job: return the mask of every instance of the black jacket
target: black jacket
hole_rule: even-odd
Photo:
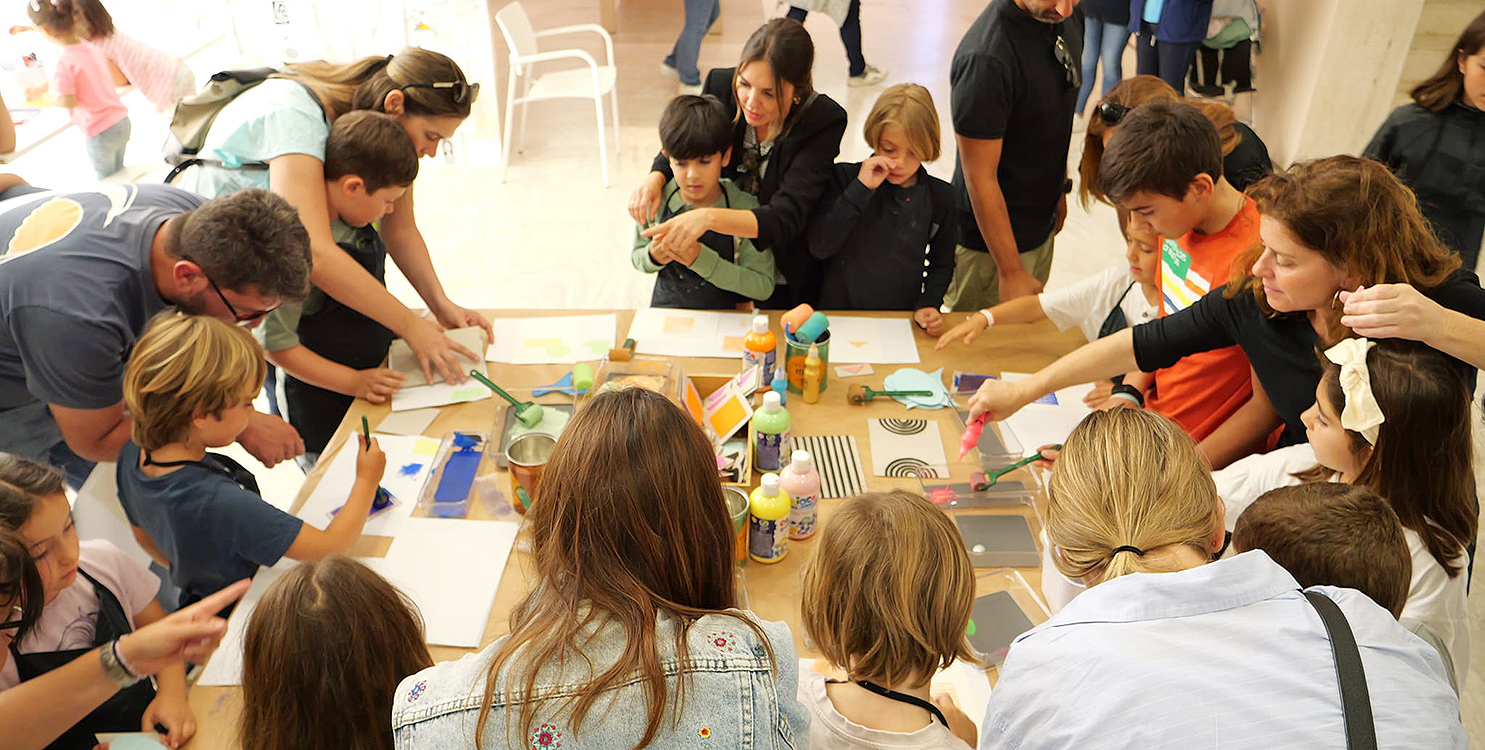
[[[759,233],[754,245],[773,249],[777,267],[787,282],[788,301],[776,293],[773,307],[794,302],[817,302],[820,273],[817,262],[812,259],[807,248],[806,231],[808,220],[830,177],[847,124],[845,110],[828,96],[819,93],[804,111],[796,113],[793,123],[773,147],[757,196],[761,206],[752,210],[757,218]],[[730,112],[738,112],[732,84],[735,68],[709,70],[702,92],[718,97]],[[743,149],[746,122],[740,117],[735,125],[731,159],[721,175],[735,180]],[[673,174],[665,155],[658,153],[651,167],[670,179]]]
[[[1412,102],[1391,112],[1362,154],[1385,164],[1416,193],[1421,210],[1443,242],[1463,258],[1466,270],[1473,270],[1485,228],[1485,113],[1456,101],[1441,112],[1434,112]]]

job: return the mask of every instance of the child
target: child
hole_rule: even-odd
[[[1324,374],[1316,391],[1316,402],[1303,416],[1310,443],[1252,456],[1212,475],[1231,519],[1236,519],[1258,495],[1275,488],[1310,481],[1336,481],[1365,487],[1387,499],[1401,521],[1412,560],[1412,576],[1402,617],[1424,623],[1445,641],[1460,680],[1467,674],[1469,639],[1464,545],[1476,535],[1469,390],[1446,356],[1416,341],[1348,339],[1325,352]]]
[[[240,747],[262,750],[290,750],[294,748],[354,748],[358,750],[393,750],[389,710],[400,680],[432,665],[419,612],[403,594],[366,566],[348,557],[332,556],[319,562],[305,562],[291,569],[268,588],[254,611],[243,638],[242,710],[239,726]]]
[[[975,599],[975,572],[958,532],[947,516],[921,496],[902,490],[857,496],[840,505],[825,528],[803,576],[801,624],[825,659],[848,676],[843,682],[813,672],[802,675],[798,697],[811,711],[809,747],[819,749],[869,747],[966,749],[976,745],[975,724],[950,703],[939,707],[928,701],[932,674],[958,660],[975,661],[965,636]],[[862,543],[871,539],[892,539],[893,545]]]
[[[160,564],[169,568],[184,607],[286,556],[298,560],[315,560],[347,550],[361,534],[387,460],[374,440],[357,451],[356,479],[344,507],[322,531],[274,507],[260,497],[251,474],[226,457],[208,454],[206,448],[230,445],[245,428],[251,403],[265,376],[262,350],[247,331],[213,318],[165,312],[153,319],[136,343],[124,375],[124,401],[133,418],[132,440],[120,451],[116,473],[120,501],[142,547]]]
[[[77,30],[87,45],[101,52],[107,63],[115,86],[134,85],[161,113],[172,109],[181,98],[195,92],[195,76],[185,62],[116,30],[111,15],[98,0],[73,0],[74,14],[82,26]],[[26,27],[11,27],[11,34],[30,29]]]
[[[759,250],[748,238],[730,237],[709,231],[688,248],[673,252],[657,249],[641,232],[690,209],[712,207],[748,210],[759,207],[756,198],[720,176],[731,157],[733,122],[725,107],[713,96],[681,95],[672,100],[663,113],[660,124],[662,152],[669,161],[674,175],[661,192],[660,208],[647,224],[637,225],[631,258],[634,267],[646,273],[658,273],[650,301],[653,307],[753,310],[753,300],[764,301],[772,295],[775,281],[774,256],[770,249]]]
[[[131,127],[127,109],[119,99],[105,60],[97,50],[84,43],[87,27],[81,22],[73,0],[28,0],[28,17],[49,40],[63,47],[52,82],[56,95],[55,104],[68,109],[72,121],[85,135],[88,155],[98,179],[105,178],[121,169]],[[27,91],[29,97],[39,100],[45,91]]]
[[[1482,198],[1482,172],[1485,168],[1485,140],[1478,137],[1485,124],[1485,40],[1485,12],[1481,12],[1462,31],[1437,71],[1410,91],[1413,102],[1393,110],[1374,136],[1362,155],[1388,165],[1417,196],[1419,206],[1441,241],[1461,257],[1465,271],[1476,267],[1485,230],[1485,202]]]
[[[441,663],[403,680],[392,702],[393,729],[399,750],[526,747],[553,750],[557,747],[781,747],[801,742],[809,718],[796,699],[798,663],[793,638],[783,623],[761,621],[740,608],[732,527],[710,442],[694,419],[660,393],[640,387],[602,389],[575,414],[552,453],[526,524],[534,566],[529,595],[510,614],[510,634],[459,661]]]
[[[155,599],[159,579],[110,543],[99,539],[79,542],[60,471],[11,454],[0,453],[0,525],[17,533],[25,543],[42,581],[44,602],[39,618],[25,635],[0,654],[0,690],[6,690],[58,668],[104,644],[165,617],[165,611]],[[122,690],[67,731],[52,747],[93,747],[96,732],[134,732],[159,724],[165,728],[171,748],[188,741],[195,732],[195,721],[186,699],[187,684],[183,665],[179,664],[158,673],[158,692],[147,679]]]
[[[299,432],[306,445],[300,465],[313,466],[355,398],[383,404],[406,380],[402,374],[382,366],[394,335],[387,328],[333,299],[316,286],[302,305],[286,303],[266,317],[260,336],[270,363],[274,365],[275,399],[282,413]],[[418,157],[410,138],[392,116],[362,109],[337,117],[325,146],[324,187],[333,237],[340,246],[378,280],[384,282],[386,249],[372,223],[391,212],[419,172]]]
[[[861,163],[836,163],[831,181],[820,200],[809,230],[809,250],[816,259],[827,261],[819,308],[911,310],[916,324],[935,337],[945,328],[939,309],[953,273],[957,228],[953,190],[947,182],[929,175],[922,165],[940,155],[940,125],[929,91],[914,83],[890,86],[877,100],[862,131],[874,155]]]
[[[1236,521],[1230,545],[1236,554],[1259,548],[1293,575],[1302,587],[1325,585],[1356,589],[1400,619],[1405,608],[1412,571],[1412,560],[1402,524],[1385,499],[1365,488],[1334,482],[1315,482],[1267,491],[1250,505]],[[1457,676],[1446,644],[1423,623],[1405,620],[1402,624],[1435,648],[1452,687],[1458,695]]]

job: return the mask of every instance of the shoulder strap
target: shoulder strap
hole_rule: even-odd
[[[1335,662],[1341,697],[1348,750],[1377,750],[1375,727],[1364,670],[1354,635],[1342,611],[1333,600],[1317,592],[1303,591],[1304,596],[1318,613],[1329,637]]]

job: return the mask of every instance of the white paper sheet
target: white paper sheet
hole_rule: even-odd
[[[502,575],[519,527],[518,523],[456,519],[411,518],[401,527],[385,558],[359,558],[363,562],[397,586],[418,606],[426,626],[428,644],[473,648],[480,645]]]
[[[871,419],[868,424],[873,471],[875,476],[906,478],[950,476],[939,423],[933,419]]]
[[[486,361],[518,364],[567,364],[602,359],[614,345],[618,318],[613,314],[551,317],[501,318],[493,321],[494,340],[487,349]]]
[[[416,387],[430,384],[409,345],[402,338],[392,341],[388,355],[388,367],[406,375],[405,387]],[[483,328],[476,326],[445,331],[443,335],[477,354],[483,351],[487,343],[487,338]],[[478,365],[479,361],[457,355],[459,367],[467,369]],[[443,382],[435,369],[433,382]]]
[[[435,408],[393,412],[383,419],[376,427],[377,432],[392,435],[422,435],[441,412]]]
[[[667,308],[642,308],[636,312],[626,337],[636,340],[636,353],[653,355],[728,358],[741,357],[743,339],[749,332],[754,313],[719,313]]]
[[[481,400],[491,398],[494,394],[486,387],[471,378],[457,385],[440,382],[434,384],[402,388],[393,394],[391,408],[394,412],[413,410]],[[481,362],[475,369],[486,375],[489,369]]]
[[[874,318],[843,316],[830,316],[829,321],[829,360],[834,363],[914,364],[920,363],[912,322],[908,317],[897,318]]]
[[[1065,388],[1055,393],[1056,405],[1041,403],[1031,403],[1004,421],[1020,444],[1025,448],[1028,454],[1040,446],[1064,442],[1072,430],[1091,410],[1084,405],[1083,399],[1095,386],[1090,383]],[[1001,379],[1012,382],[1029,377],[1024,373],[1004,372]]]
[[[373,433],[374,437],[387,457],[386,469],[380,484],[394,497],[394,505],[367,518],[362,534],[372,536],[395,536],[398,530],[410,517],[416,506],[418,495],[429,472],[439,444],[439,439],[426,437],[385,435]],[[355,479],[355,464],[360,442],[348,440],[329,458],[330,464],[296,516],[322,530],[331,522],[330,512],[344,505]]]
[[[239,601],[228,622],[228,628],[215,652],[208,660],[200,675],[196,684],[200,686],[228,686],[241,684],[241,676],[245,630],[255,608],[269,586],[298,562],[284,558],[272,568],[261,568],[255,576],[249,589]]]

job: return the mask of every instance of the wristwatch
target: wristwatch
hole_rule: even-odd
[[[1120,383],[1113,386],[1110,395],[1123,398],[1130,401],[1138,407],[1144,407],[1144,398],[1142,393],[1135,387],[1124,383]]]

